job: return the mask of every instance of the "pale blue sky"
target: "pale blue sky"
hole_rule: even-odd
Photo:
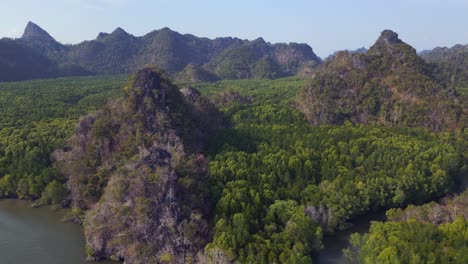
[[[452,46],[458,43],[468,44],[468,0],[329,0],[325,1],[303,0],[184,0],[4,0],[0,0],[0,37],[19,37],[29,20],[37,23],[59,41],[65,43],[74,43],[95,38],[99,32],[110,32],[119,26],[136,36],[141,36],[155,29],[168,27],[181,33],[189,33],[203,37],[235,36],[244,39],[254,39],[261,36],[268,42],[297,42],[308,43],[319,56],[324,57],[337,50],[367,47],[373,43],[383,29],[391,29],[399,33],[402,39],[420,50],[441,46]]]

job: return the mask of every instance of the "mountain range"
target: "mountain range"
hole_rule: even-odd
[[[22,37],[18,39],[0,39],[0,81],[8,81],[77,75],[127,74],[142,66],[150,64],[155,65],[165,70],[172,75],[178,74],[180,78],[192,81],[210,81],[220,79],[275,78],[295,75],[305,68],[310,68],[320,64],[321,60],[308,44],[288,43],[271,44],[260,38],[251,41],[228,37],[211,39],[198,37],[188,34],[181,34],[168,28],[153,31],[143,36],[139,37],[130,34],[121,28],[117,28],[111,33],[99,33],[96,39],[73,45],[65,45],[57,41],[48,33],[33,22],[28,22]]]
[[[446,85],[453,87],[468,87],[468,45],[462,45],[458,44],[450,48],[444,47],[438,47],[432,50],[427,50],[418,54],[429,63],[432,64],[435,70],[434,73],[437,78]]]
[[[280,43],[272,44],[260,38],[253,40],[243,40],[238,38],[226,37],[212,39],[198,37],[188,34],[181,34],[168,28],[153,31],[141,37],[134,36],[119,27],[111,33],[99,33],[96,39],[72,45],[59,43],[49,33],[33,22],[28,22],[21,39],[0,38],[0,81],[11,81],[72,76],[127,74],[146,65],[154,65],[166,71],[180,82],[191,83],[216,81],[222,79],[257,79],[266,78],[271,79],[296,75],[313,76],[317,71],[317,66],[325,65],[308,44]],[[451,48],[437,48],[418,53],[432,68],[432,75],[445,86],[449,85],[453,88],[468,86],[468,45],[457,45]],[[348,53],[364,54],[369,50],[362,48]],[[340,52],[335,52],[324,61],[333,60]]]

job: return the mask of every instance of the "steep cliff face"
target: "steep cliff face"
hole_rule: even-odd
[[[145,68],[135,74],[129,85],[125,87],[125,98],[109,103],[105,108],[90,116],[84,117],[78,125],[74,136],[70,139],[68,149],[55,152],[56,165],[69,179],[68,183],[71,193],[71,202],[76,211],[86,212],[84,224],[88,254],[91,259],[111,258],[124,259],[127,263],[189,263],[195,261],[198,253],[204,246],[209,238],[210,231],[207,220],[212,207],[208,193],[206,161],[202,153],[207,138],[211,137],[222,124],[221,114],[193,88],[184,89],[181,93],[176,86],[172,85],[165,74],[151,68]]]
[[[34,23],[30,21],[27,25],[21,38],[25,40],[39,40],[49,42],[55,42],[55,39],[47,32],[40,27]]]
[[[28,23],[21,38],[15,40],[17,42],[29,47],[43,56],[51,60],[55,63],[59,65],[63,64],[62,58],[69,50],[70,46],[61,44],[57,41],[46,31],[36,24],[32,22],[28,22]]]

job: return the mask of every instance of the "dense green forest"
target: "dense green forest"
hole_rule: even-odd
[[[305,78],[292,77],[274,80],[248,80],[226,81],[192,85],[222,110],[227,127],[213,138],[205,150],[209,179],[203,179],[210,203],[215,208],[210,221],[213,231],[204,256],[211,261],[238,261],[242,263],[312,263],[312,254],[322,248],[322,236],[344,227],[347,221],[367,212],[427,202],[443,196],[453,189],[466,174],[467,131],[457,129],[436,133],[424,128],[386,127],[375,125],[354,124],[348,121],[341,125],[312,126],[296,108],[298,94],[307,82]],[[109,100],[123,95],[121,88],[127,77],[104,77],[70,78],[0,84],[0,178],[0,192],[2,197],[38,198],[45,203],[60,203],[68,191],[63,184],[66,180],[52,165],[51,152],[66,145],[65,140],[70,137],[80,116],[95,111]],[[410,222],[403,229],[431,230],[437,234],[438,243],[448,243],[442,237],[452,224],[432,228],[422,224]],[[181,177],[178,185],[183,189],[200,188],[194,178]],[[462,219],[452,223],[454,229],[467,222]],[[438,260],[440,251],[434,251]],[[169,260],[171,255],[161,255]]]
[[[390,209],[387,213],[388,222],[374,222],[371,226],[369,232],[363,235],[355,234],[351,235],[350,240],[352,247],[346,250],[347,257],[354,263],[468,263],[468,224],[467,220],[468,214],[468,191],[467,191],[451,199],[446,199],[439,203],[433,202],[419,206],[409,206],[405,209]]]
[[[359,256],[351,257],[355,263],[444,263],[467,263],[468,257],[466,253],[467,247],[467,241],[468,223],[465,218],[459,217],[454,222],[436,226],[432,224],[419,222],[413,219],[402,222],[376,222],[372,224],[369,234],[363,236],[355,235],[351,237],[352,244],[360,248]]]
[[[323,233],[331,232],[347,220],[373,210],[403,206],[410,203],[421,203],[441,196],[449,191],[463,163],[463,157],[466,153],[466,132],[456,131],[436,134],[421,128],[385,128],[376,126],[354,125],[348,122],[341,126],[311,127],[299,112],[293,109],[295,95],[304,83],[303,79],[284,79],[273,81],[228,81],[196,86],[205,94],[222,103],[221,108],[231,122],[231,127],[218,137],[211,149],[210,175],[215,182],[212,193],[217,201],[213,242],[206,247],[209,255],[221,256],[230,261],[237,260],[243,263],[311,263],[310,252],[319,250],[321,246],[320,240]]]
[[[107,100],[121,95],[121,86],[126,78],[121,76],[111,77],[90,77],[29,81],[17,83],[0,83],[0,138],[0,197],[17,197],[27,199],[32,199],[44,197],[45,202],[52,202],[48,197],[53,193],[62,194],[63,188],[59,183],[66,181],[52,166],[51,154],[54,149],[63,146],[64,142],[71,134],[79,117],[102,106]],[[60,201],[61,197],[52,201],[55,202]],[[49,189],[49,194],[43,191]]]

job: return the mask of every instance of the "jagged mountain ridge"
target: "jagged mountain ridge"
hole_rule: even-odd
[[[438,79],[446,85],[453,87],[468,87],[468,45],[462,45],[458,44],[450,48],[444,47],[438,47],[432,50],[427,50],[420,53],[420,56],[429,63],[433,65],[436,78]]]
[[[29,22],[22,37],[15,40],[54,62],[67,68],[79,68],[81,73],[86,71],[90,74],[118,74],[131,73],[137,68],[147,65],[157,65],[171,74],[181,73],[188,64],[196,65],[218,78],[227,79],[250,78],[272,78],[296,75],[303,65],[317,65],[321,63],[320,59],[307,44],[289,43],[271,44],[260,38],[252,41],[229,37],[211,39],[198,37],[188,34],[181,34],[166,28],[153,31],[141,37],[134,36],[119,27],[111,33],[99,33],[95,40],[86,41],[73,45],[64,45],[58,42],[44,30],[32,22]]]
[[[312,124],[316,125],[329,124],[341,124],[347,120],[354,122],[369,124],[377,124],[387,126],[421,126],[436,131],[448,128],[464,127],[466,123],[466,108],[455,90],[440,83],[434,76],[433,68],[421,58],[417,54],[415,49],[398,38],[396,32],[385,30],[370,49],[364,53],[339,52],[315,71],[311,81],[298,97],[298,107]]]
[[[461,53],[465,53],[468,52],[468,45],[464,45],[458,44],[450,48],[446,47],[437,47],[431,50],[426,50],[419,52],[419,55],[424,59],[429,62],[435,62],[444,60],[448,60],[451,56],[457,55]]]

